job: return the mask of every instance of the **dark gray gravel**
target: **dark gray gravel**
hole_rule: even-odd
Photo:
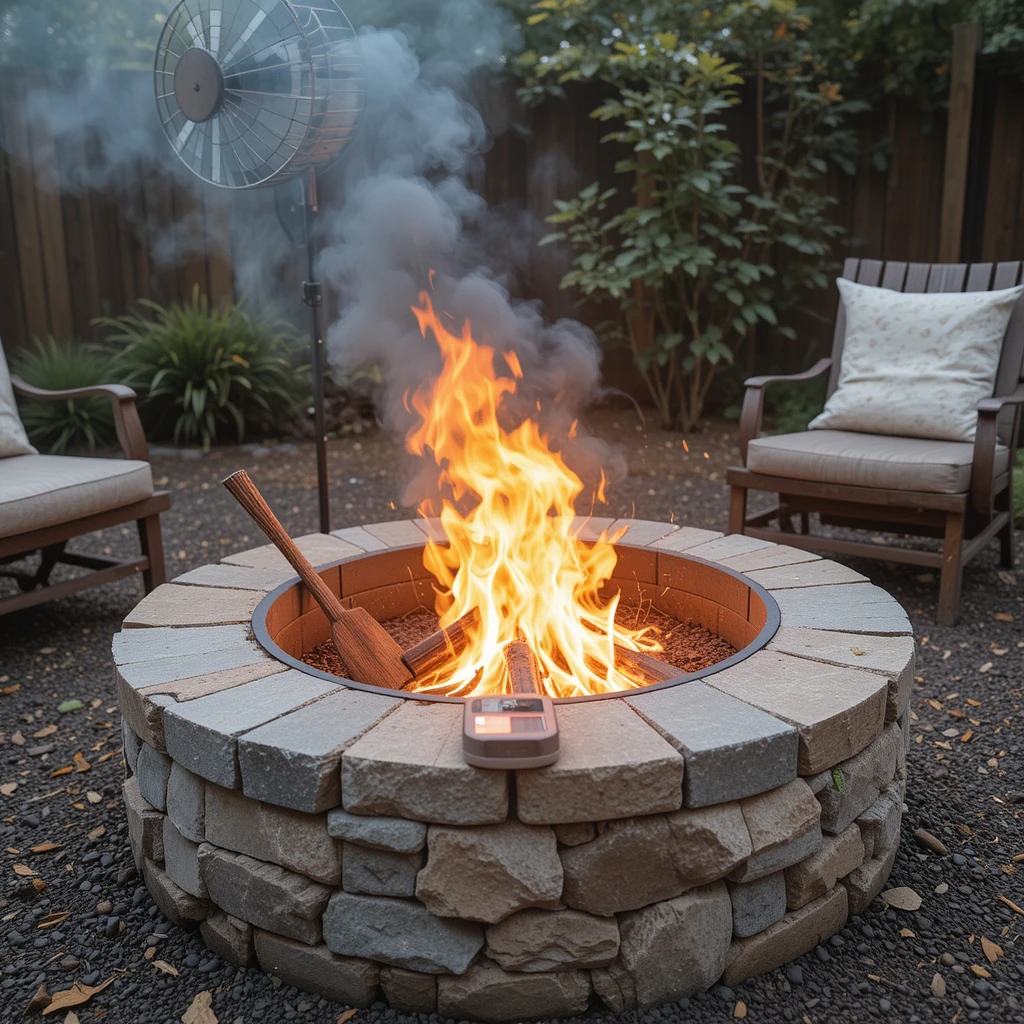
[[[738,986],[622,1018],[624,1022],[729,1021],[742,1000],[749,1021],[826,1023],[855,1020],[1024,1022],[1024,947],[1021,919],[997,897],[1024,903],[1024,831],[1024,742],[1021,737],[1024,666],[1024,571],[999,574],[994,547],[967,569],[962,623],[955,630],[935,625],[936,582],[912,567],[851,562],[901,600],[914,621],[920,647],[906,824],[890,884],[912,886],[925,900],[917,913],[888,911],[878,902],[831,940],[782,970]],[[275,983],[258,969],[236,970],[206,950],[197,932],[171,926],[152,903],[132,864],[119,794],[122,775],[119,724],[109,653],[109,637],[142,594],[137,580],[123,582],[0,620],[0,691],[0,726],[0,788],[17,782],[17,790],[0,798],[0,990],[0,1021],[17,1021],[43,981],[50,992],[115,980],[76,1012],[83,1023],[100,1017],[111,1024],[177,1023],[197,991],[212,990],[214,1011],[222,1023],[290,1020],[334,1024],[345,1008]],[[263,541],[218,481],[236,468],[246,467],[293,533],[316,529],[315,472],[311,447],[224,449],[204,458],[158,457],[154,476],[174,494],[175,506],[164,521],[169,576]],[[718,425],[688,439],[688,454],[679,436],[638,428],[634,413],[604,411],[591,418],[598,433],[625,446],[630,474],[613,488],[610,512],[722,528],[726,517],[725,466],[735,458],[735,428]],[[399,517],[406,465],[394,443],[378,433],[333,443],[331,460],[335,527]],[[134,530],[125,527],[78,543],[79,549],[135,551]],[[405,1015],[377,1006],[358,1011],[357,1023],[435,1024],[436,1017]],[[911,836],[925,828],[949,848],[948,857],[924,849]],[[1000,944],[1006,955],[993,967],[981,952],[981,936]],[[946,996],[936,998],[930,987],[936,972],[945,980]],[[72,698],[84,706],[61,714],[57,705]],[[40,929],[47,916],[67,912],[67,917]],[[36,875],[18,875],[13,865],[26,865]],[[30,852],[45,843],[61,844],[48,852]],[[978,977],[971,966],[985,967],[991,977]],[[54,776],[60,768],[90,767]]]

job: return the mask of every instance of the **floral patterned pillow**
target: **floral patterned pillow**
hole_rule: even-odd
[[[841,279],[837,281],[847,321],[837,388],[821,412],[809,425],[810,429],[834,429],[903,436],[971,442],[975,438],[978,401],[992,396],[1005,332],[1015,304],[1024,292],[1024,286],[994,291],[958,293],[903,293]]]

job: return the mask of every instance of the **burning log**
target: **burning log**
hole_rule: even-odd
[[[435,632],[406,651],[401,658],[414,677],[419,678],[440,672],[446,665],[459,656],[469,643],[469,631],[477,627],[480,621],[479,610],[474,609],[443,629]],[[617,667],[647,685],[679,678],[681,670],[646,653],[632,650],[617,644],[615,650]],[[506,649],[506,662],[514,645],[510,644]],[[523,646],[520,641],[515,641],[519,646]]]
[[[474,609],[450,625],[437,631],[404,652],[402,660],[413,676],[418,678],[438,671],[451,661],[459,656],[469,643],[468,631],[478,626],[480,621],[479,609]]]
[[[403,662],[401,648],[385,629],[363,608],[346,609],[291,539],[245,471],[238,471],[225,478],[223,484],[285,557],[298,574],[330,622],[333,643],[355,679],[361,682],[390,689],[401,689],[411,678],[410,671]]]
[[[504,650],[504,657],[509,676],[511,692],[521,694],[538,694],[542,693],[541,682],[537,662],[527,643],[521,640],[516,640],[507,644]]]

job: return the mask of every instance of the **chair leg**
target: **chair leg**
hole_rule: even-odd
[[[1003,568],[1013,569],[1015,560],[1015,542],[1014,513],[1012,507],[1007,523],[999,532],[1000,548],[1000,563]]]
[[[805,511],[800,513],[800,527],[799,532],[803,535],[809,535],[809,513]]]
[[[946,517],[943,554],[943,564],[941,572],[937,620],[941,625],[954,626],[959,618],[963,568],[962,555],[964,524],[964,514],[951,514]]]
[[[149,568],[143,571],[143,580],[146,594],[166,582],[166,573],[159,515],[153,515],[137,521],[142,553],[149,559]]]
[[[732,486],[730,495],[728,534],[744,534],[746,514],[747,489],[743,487]]]

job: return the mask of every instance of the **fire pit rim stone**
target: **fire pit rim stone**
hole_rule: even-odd
[[[659,553],[669,556],[675,560],[697,563],[739,580],[760,598],[765,607],[766,621],[753,640],[727,658],[695,672],[683,673],[672,679],[632,689],[572,697],[553,698],[555,704],[571,704],[624,698],[670,688],[704,678],[740,663],[767,646],[775,636],[781,624],[781,611],[777,602],[766,588],[743,573],[717,562],[678,551],[660,549]],[[286,653],[271,637],[267,624],[267,617],[275,602],[302,580],[296,575],[275,586],[255,607],[251,621],[254,637],[267,653],[286,666],[318,679],[333,683],[339,681],[347,688],[418,702],[462,704],[464,697],[408,691],[398,691],[363,683],[320,670]],[[319,573],[384,554],[383,549],[351,555],[315,566]],[[422,543],[402,544],[388,548],[388,552],[404,552],[424,549],[425,537]],[[616,548],[624,547],[636,550],[651,550],[651,543],[631,543],[623,540],[615,543]]]

